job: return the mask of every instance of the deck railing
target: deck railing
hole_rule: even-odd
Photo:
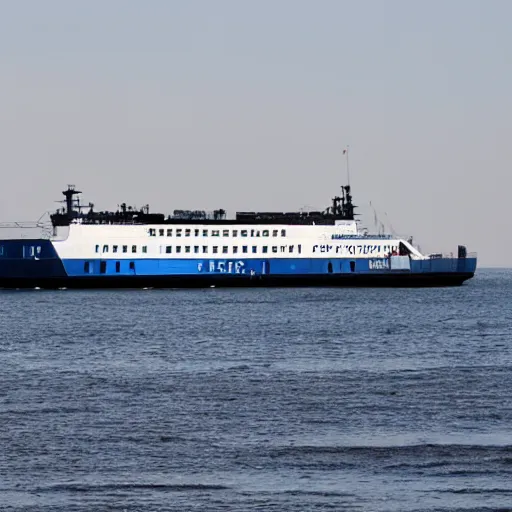
[[[52,231],[51,225],[47,223],[35,222],[4,222],[0,224],[0,239],[14,239],[18,238],[23,239],[46,238],[50,238]]]
[[[430,259],[458,259],[458,256],[456,252],[451,252],[449,253],[433,253],[426,256]],[[468,252],[466,255],[466,259],[471,258],[476,258],[478,253],[474,252]]]
[[[389,234],[380,234],[362,233],[357,234],[333,234],[331,238],[342,239],[379,239],[383,240],[398,239],[407,239],[402,237]]]

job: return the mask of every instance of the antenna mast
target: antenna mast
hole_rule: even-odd
[[[343,155],[345,155],[346,159],[346,163],[347,181],[347,185],[350,186],[350,182],[349,163],[349,146],[347,145],[343,151]]]

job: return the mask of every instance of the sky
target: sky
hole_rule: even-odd
[[[37,220],[44,212],[55,209],[67,184],[75,184],[97,210],[114,209],[122,202],[170,214],[174,209],[285,210],[325,208],[347,178],[343,149],[349,145],[350,181],[362,224],[374,231],[374,208],[380,221],[399,234],[412,235],[424,252],[455,251],[460,243],[479,254],[479,266],[512,266],[512,238],[509,234],[512,146],[510,139],[512,115],[512,2],[495,0],[385,0],[257,0],[187,0],[100,0],[0,0],[0,222]]]

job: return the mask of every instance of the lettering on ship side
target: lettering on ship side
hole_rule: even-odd
[[[389,270],[390,266],[389,259],[369,259],[369,270]]]
[[[197,267],[198,272],[203,272],[204,268],[209,272],[215,273],[246,274],[245,263],[240,260],[236,261],[224,260],[209,260],[206,262],[198,262]]]
[[[381,254],[382,252],[386,254],[390,253],[394,246],[390,245],[364,244],[340,244],[336,245],[324,244],[319,244],[317,245],[313,245],[313,253],[334,253],[341,256],[348,255],[348,256]]]

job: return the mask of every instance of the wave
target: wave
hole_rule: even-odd
[[[457,444],[417,443],[419,444],[399,445],[299,445],[295,445],[276,448],[272,451],[274,455],[320,455],[324,454],[357,455],[408,455],[412,456],[430,454],[464,454],[473,455],[476,453],[501,453],[504,455],[508,455],[512,454],[512,445],[474,444]]]
[[[309,496],[332,497],[356,497],[356,495],[351,493],[338,492],[334,491],[325,491],[303,490],[287,490],[282,493],[284,494],[296,496]]]
[[[454,489],[439,489],[433,490],[430,492],[440,493],[463,494],[468,494],[472,495],[481,494],[501,494],[499,495],[508,494],[512,494],[512,489],[496,488],[481,489],[477,488],[462,488],[458,489],[452,488]]]
[[[139,490],[152,490],[182,492],[191,491],[209,491],[226,490],[230,488],[224,485],[212,484],[175,484],[153,483],[121,483],[99,484],[68,483],[64,484],[57,484],[45,487],[38,487],[35,492],[46,492],[63,491],[80,493],[114,491]]]
[[[287,466],[315,468],[325,470],[338,470],[363,469],[379,472],[402,472],[442,477],[498,475],[508,476],[512,473],[511,462],[512,445],[496,446],[476,444],[461,445],[457,444],[417,444],[415,445],[387,446],[317,446],[309,445],[282,447],[271,449],[266,455],[274,464]]]

